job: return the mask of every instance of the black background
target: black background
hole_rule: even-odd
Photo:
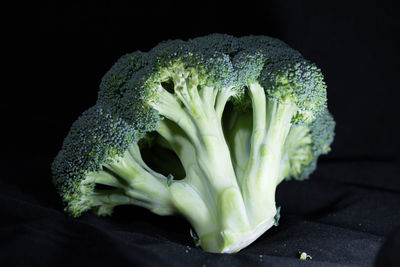
[[[10,98],[4,98],[0,106],[3,117],[4,133],[7,138],[0,156],[3,171],[0,182],[0,211],[4,216],[0,223],[1,257],[12,266],[41,266],[78,263],[85,266],[113,264],[146,266],[159,265],[184,266],[261,265],[294,266],[306,264],[296,259],[298,250],[304,250],[314,257],[307,265],[317,266],[356,265],[372,265],[379,249],[388,236],[392,237],[385,246],[380,262],[390,261],[399,245],[394,231],[400,224],[399,111],[399,39],[400,27],[399,10],[393,1],[276,1],[215,2],[131,1],[80,1],[76,3],[56,1],[43,1],[34,11],[35,20],[23,22],[27,27],[34,22],[30,35],[22,44],[25,48],[17,70],[20,78],[14,81]],[[111,218],[98,218],[88,213],[79,219],[71,219],[63,214],[60,201],[51,184],[49,167],[72,123],[81,113],[95,103],[101,77],[121,55],[137,50],[147,51],[161,41],[169,39],[186,39],[215,32],[237,35],[259,34],[277,37],[302,53],[304,57],[313,61],[323,70],[328,87],[328,103],[337,123],[335,140],[331,153],[320,160],[319,169],[305,182],[285,182],[277,188],[277,203],[282,206],[281,226],[270,230],[252,245],[236,255],[216,255],[203,252],[193,246],[189,233],[190,226],[181,218],[155,216],[137,207],[119,207]]]

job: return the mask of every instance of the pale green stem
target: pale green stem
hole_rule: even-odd
[[[183,180],[172,183],[170,189],[175,206],[191,221],[205,248],[211,250],[223,247],[235,240],[239,234],[250,229],[242,196],[236,178],[227,144],[222,130],[221,121],[222,112],[227,101],[233,93],[230,88],[216,96],[215,89],[204,87],[199,95],[196,76],[187,76],[184,71],[180,74],[170,74],[174,82],[175,99],[163,91],[159,94],[159,100],[163,107],[154,106],[161,114],[177,124],[185,134],[185,138],[181,134],[176,135],[178,131],[166,122],[160,122],[158,131],[167,141],[181,159],[188,177]],[[196,154],[194,159],[184,159],[185,155],[192,153]],[[196,220],[190,218],[200,216],[200,218]],[[217,98],[215,107],[213,103],[215,98]],[[176,104],[177,110],[171,109]],[[197,208],[193,208],[195,203]]]
[[[292,104],[281,104],[274,101],[270,101],[265,98],[264,89],[257,84],[250,85],[250,94],[253,105],[253,131],[251,139],[251,143],[249,163],[243,176],[247,179],[242,181],[242,188],[246,203],[251,217],[257,222],[262,221],[276,213],[275,206],[275,190],[277,182],[279,176],[281,155],[282,148],[291,125],[291,120],[296,111],[296,106]],[[268,208],[262,209],[258,208],[263,205]]]
[[[238,114],[234,110],[232,116],[236,117],[233,122],[233,126],[229,127],[226,133],[229,143],[232,156],[232,159],[235,170],[236,176],[239,184],[241,184],[241,181],[247,177],[244,177],[244,173],[248,164],[250,149],[250,141],[252,133],[252,113],[246,113]]]
[[[213,87],[206,86],[202,88],[199,93],[203,103],[206,105],[207,109],[211,110],[214,106],[216,101],[216,96],[217,98],[218,91],[213,88]]]
[[[135,153],[135,148],[131,148],[115,161],[104,165],[107,170],[89,176],[97,182],[108,185],[115,186],[124,191],[126,196],[139,201],[144,201],[150,203],[153,213],[161,213],[157,210],[161,207],[173,210],[170,193],[168,189],[167,180],[163,175],[155,173],[154,171],[150,172],[146,170],[147,166],[142,160],[140,156]],[[130,152],[134,151],[134,155],[138,161],[133,158]]]
[[[215,106],[215,110],[219,119],[221,119],[226,104],[230,97],[234,95],[235,93],[232,87],[228,88],[223,88],[223,89],[218,91],[218,94],[216,100]]]
[[[197,130],[195,125],[189,115],[181,105],[181,104],[178,98],[161,87],[161,84],[157,92],[159,101],[156,103],[150,102],[152,103],[148,103],[154,107],[158,112],[170,120],[176,123],[181,128],[194,144],[198,146],[198,141]]]

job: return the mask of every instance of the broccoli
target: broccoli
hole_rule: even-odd
[[[327,153],[333,140],[335,123],[327,108],[326,86],[321,71],[298,52],[279,40],[264,36],[235,37],[222,34],[214,34],[185,41],[175,40],[163,42],[147,52],[135,52],[121,57],[102,79],[96,105],[87,110],[73,125],[52,165],[53,181],[65,204],[65,211],[76,217],[89,210],[99,215],[110,215],[115,206],[129,204],[143,207],[159,215],[179,214],[186,218],[194,228],[200,246],[208,252],[233,253],[247,246],[275,224],[280,217],[275,202],[275,191],[278,184],[285,179],[305,179],[314,171],[319,155]]]

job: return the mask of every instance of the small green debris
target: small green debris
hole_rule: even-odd
[[[305,252],[303,252],[299,251],[299,259],[302,260],[312,259],[312,257]]]

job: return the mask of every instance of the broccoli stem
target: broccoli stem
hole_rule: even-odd
[[[204,87],[199,89],[195,75],[189,76],[182,74],[171,74],[174,84],[175,96],[163,89],[158,92],[159,98],[159,104],[152,104],[167,119],[159,123],[157,131],[169,144],[181,160],[187,176],[182,180],[173,182],[170,187],[171,195],[175,206],[193,225],[202,243],[202,247],[208,250],[217,252],[226,247],[231,245],[241,238],[245,232],[250,231],[253,227],[249,222],[241,191],[237,182],[229,149],[222,129],[221,120],[222,112],[227,101],[232,94],[232,88],[225,88],[220,91],[210,87]]]
[[[167,183],[167,178],[164,176],[151,170],[144,162],[141,157],[137,144],[133,144],[123,155],[116,160],[103,166],[103,170],[98,172],[89,173],[87,176],[87,183],[94,182],[97,184],[102,184],[112,187],[109,189],[99,189],[95,188],[95,194],[91,195],[91,200],[95,203],[101,203],[107,207],[111,207],[126,204],[135,204],[139,206],[144,207],[159,215],[169,215],[174,213],[175,209],[172,203],[171,195]],[[98,213],[106,213],[104,209],[100,209]]]
[[[215,108],[218,118],[221,119],[225,106],[230,97],[232,97],[235,93],[236,92],[232,89],[234,88],[227,88],[223,90],[219,90],[218,93],[215,103]]]
[[[159,101],[156,103],[148,103],[154,107],[157,111],[168,119],[176,123],[184,132],[188,136],[190,140],[195,146],[199,146],[198,141],[196,130],[197,130],[195,125],[187,113],[182,106],[177,97],[167,91],[160,85],[157,92],[159,96]]]
[[[248,112],[239,114],[235,111],[231,111],[231,120],[232,126],[228,126],[226,130],[226,134],[229,146],[231,151],[233,164],[238,182],[242,181],[244,179],[244,173],[246,169],[248,163],[250,148],[250,140],[252,133],[252,114]]]
[[[281,158],[281,152],[287,135],[290,129],[292,117],[297,113],[296,106],[290,102],[280,103],[275,100],[269,100],[265,95],[264,89],[258,83],[250,84],[249,90],[253,109],[253,129],[251,138],[250,153],[248,164],[242,179],[241,180],[241,186],[248,211],[255,222],[261,222],[275,215],[276,211],[275,204],[275,191],[277,182],[279,175],[279,165]],[[261,205],[267,208],[260,209]]]
[[[166,120],[159,122],[158,132],[179,157],[185,169],[186,177],[182,180],[173,182],[169,187],[174,207],[187,218],[195,228],[204,249],[217,252],[233,252],[257,237],[272,226],[276,212],[275,201],[275,190],[280,174],[281,152],[291,126],[292,117],[297,113],[297,107],[289,101],[282,102],[267,99],[263,88],[257,83],[250,84],[249,90],[253,109],[253,122],[249,123],[246,116],[238,117],[236,122],[246,129],[240,137],[238,128],[229,140],[240,138],[250,140],[250,149],[246,145],[236,146],[232,157],[223,132],[221,122],[222,113],[227,102],[232,93],[232,88],[225,88],[219,91],[210,87],[199,88],[196,75],[189,75],[183,70],[179,73],[170,73],[174,86],[175,95],[159,86],[159,102],[152,104]],[[248,155],[248,161],[240,161]]]
[[[95,206],[105,206],[110,208],[119,205],[134,204],[148,209],[152,209],[153,205],[145,199],[142,198],[132,197],[124,190],[118,189],[96,189],[92,196],[91,195],[91,200]]]

